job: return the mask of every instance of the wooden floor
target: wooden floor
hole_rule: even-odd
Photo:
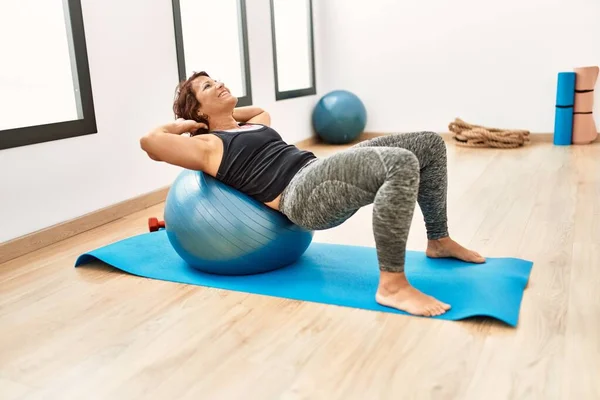
[[[83,252],[145,231],[148,216],[162,216],[162,204],[0,265],[0,399],[475,399],[600,399],[600,144],[578,147],[555,147],[548,143],[536,143],[518,150],[475,150],[458,148],[449,142],[449,218],[452,237],[488,256],[520,257],[535,261],[530,282],[525,292],[519,326],[513,329],[487,319],[452,322],[410,317],[271,298],[139,278],[99,264],[73,269],[75,258]],[[315,241],[372,246],[371,208],[365,208],[342,226],[315,235]],[[409,239],[409,249],[425,250],[425,231],[418,210]],[[315,151],[322,156],[338,148],[316,147]]]

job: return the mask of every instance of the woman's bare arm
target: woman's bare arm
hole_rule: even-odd
[[[239,122],[260,124],[270,126],[271,121],[270,116],[267,112],[262,109],[258,107],[250,106],[235,108],[233,114],[234,119]]]
[[[206,125],[194,121],[179,120],[159,127],[144,136],[140,140],[141,148],[145,151],[152,160],[165,162],[192,170],[202,170],[206,167],[207,153],[208,152],[205,141],[199,136],[194,137],[182,136],[183,133],[192,132]]]

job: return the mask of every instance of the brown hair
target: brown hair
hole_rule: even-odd
[[[187,120],[194,120],[201,123],[205,123],[209,128],[209,123],[208,116],[199,114],[200,102],[196,99],[196,94],[192,85],[194,80],[200,76],[210,77],[205,71],[193,73],[187,80],[179,83],[176,90],[176,94],[173,106],[173,110],[176,118],[183,118]],[[210,129],[201,128],[196,131],[191,133],[193,136],[208,133]]]

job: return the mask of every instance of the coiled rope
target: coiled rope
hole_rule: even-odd
[[[530,132],[526,130],[508,130],[493,128],[470,124],[457,118],[449,124],[450,131],[454,133],[454,138],[458,146],[481,148],[487,147],[500,148],[516,148],[524,145],[530,141]]]

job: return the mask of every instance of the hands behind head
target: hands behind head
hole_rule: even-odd
[[[202,132],[198,132],[199,130],[203,131],[208,132],[209,129],[206,123],[199,122],[192,120],[187,120],[180,118],[175,121],[162,126],[162,130],[168,133],[182,135],[180,134],[189,133],[193,136],[199,133],[204,133]]]

